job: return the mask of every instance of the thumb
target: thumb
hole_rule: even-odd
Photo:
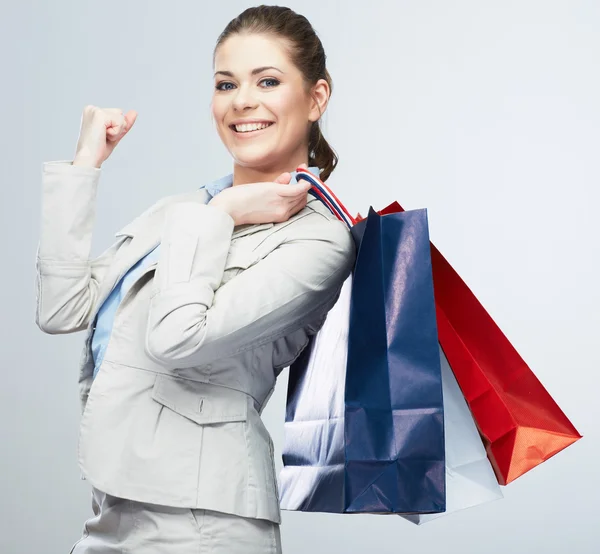
[[[126,131],[128,132],[136,121],[138,113],[134,110],[129,110],[124,116],[125,121],[126,125]]]
[[[291,179],[291,173],[287,172],[284,172],[274,180],[275,183],[284,184],[288,184]]]

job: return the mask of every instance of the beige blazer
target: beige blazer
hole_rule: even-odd
[[[306,207],[285,222],[235,226],[232,217],[208,203],[209,194],[203,189],[163,198],[117,233],[116,242],[95,259],[89,260],[99,171],[62,161],[43,164],[41,235],[37,255],[37,324],[42,331],[53,334],[87,331],[80,367],[80,391],[82,411],[79,441],[79,463],[84,477],[96,488],[119,497],[172,506],[208,509],[280,522],[280,516],[272,440],[259,416],[272,392],[279,372],[296,358],[323,323],[355,261],[355,249],[349,230],[318,200],[309,195]],[[110,339],[98,374],[92,382],[91,340],[96,312],[123,274],[160,242],[159,259],[137,278],[117,310]]]

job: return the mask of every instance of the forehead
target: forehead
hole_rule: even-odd
[[[215,54],[215,71],[224,70],[231,71],[237,74],[248,73],[257,66],[274,66],[284,71],[290,67],[291,63],[283,40],[272,35],[258,34],[237,34],[229,37],[219,46]]]

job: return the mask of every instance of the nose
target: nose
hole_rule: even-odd
[[[249,87],[240,86],[235,93],[232,103],[232,106],[235,111],[242,111],[248,108],[255,108],[257,104],[256,98],[252,94],[251,89],[250,91]]]

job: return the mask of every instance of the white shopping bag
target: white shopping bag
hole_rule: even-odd
[[[457,511],[504,498],[470,411],[441,347],[440,348],[440,358],[442,370],[442,385],[443,389],[446,466],[446,512],[431,514],[402,515],[400,516],[418,525]]]

